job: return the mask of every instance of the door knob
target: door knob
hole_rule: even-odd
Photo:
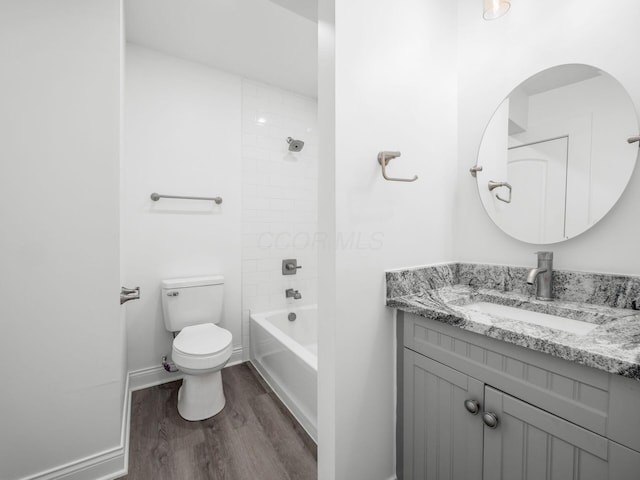
[[[121,305],[126,302],[130,300],[140,299],[140,288],[139,286],[132,289],[125,287],[121,287],[120,300]]]
[[[497,428],[499,422],[496,414],[491,412],[483,412],[482,415],[482,419],[486,426],[493,429]]]
[[[465,400],[464,405],[468,412],[474,415],[478,414],[480,410],[480,406],[478,401],[470,399],[466,399],[468,400]]]

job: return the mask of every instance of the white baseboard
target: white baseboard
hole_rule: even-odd
[[[131,393],[134,391],[182,379],[184,375],[180,372],[167,372],[161,365],[129,372],[126,379],[120,445],[115,447],[57,467],[20,479],[21,480],[114,480],[127,474],[128,468],[131,400]],[[233,350],[232,355],[226,366],[232,366],[243,362],[243,350],[241,346]]]
[[[129,372],[129,387],[131,391],[134,391],[182,379],[183,375],[180,371],[169,373],[160,365],[156,366]],[[243,362],[243,349],[240,345],[232,351],[231,357],[226,366],[232,366]]]
[[[120,444],[115,447],[36,474],[20,479],[24,480],[113,480],[127,474],[128,468],[128,454],[130,419],[130,406],[131,394],[129,388],[129,377],[126,378]]]
[[[130,391],[134,391],[182,379],[183,375],[180,371],[168,373],[161,365],[156,366],[129,372],[129,385]]]
[[[126,474],[125,457],[124,453],[120,447],[107,451],[52,469],[27,477],[22,480],[110,480],[118,478]]]
[[[226,365],[225,368],[231,366],[243,363],[245,361],[243,357],[243,348],[241,345],[240,347],[236,347],[233,351],[230,359]]]

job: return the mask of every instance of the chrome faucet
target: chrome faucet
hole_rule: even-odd
[[[287,299],[288,298],[293,298],[296,300],[298,300],[302,298],[302,295],[298,292],[300,291],[296,290],[289,288],[291,289],[286,289],[285,294]]]
[[[530,286],[537,283],[536,298],[540,300],[550,301],[553,300],[552,294],[553,278],[553,252],[536,252],[538,257],[538,263],[537,268],[530,269],[527,275],[526,281]]]

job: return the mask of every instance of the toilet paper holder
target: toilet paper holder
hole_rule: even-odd
[[[390,160],[401,156],[401,152],[397,151],[381,151],[378,155],[378,162],[381,166],[382,171],[382,175],[384,179],[390,181],[409,182],[413,182],[417,180],[419,176],[414,175],[413,179],[389,177],[386,173],[386,167]]]

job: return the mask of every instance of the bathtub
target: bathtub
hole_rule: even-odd
[[[317,442],[317,307],[313,305],[263,313],[250,313],[250,354],[251,362],[269,385],[313,439]],[[296,317],[295,321],[288,321],[289,313],[295,313]]]

